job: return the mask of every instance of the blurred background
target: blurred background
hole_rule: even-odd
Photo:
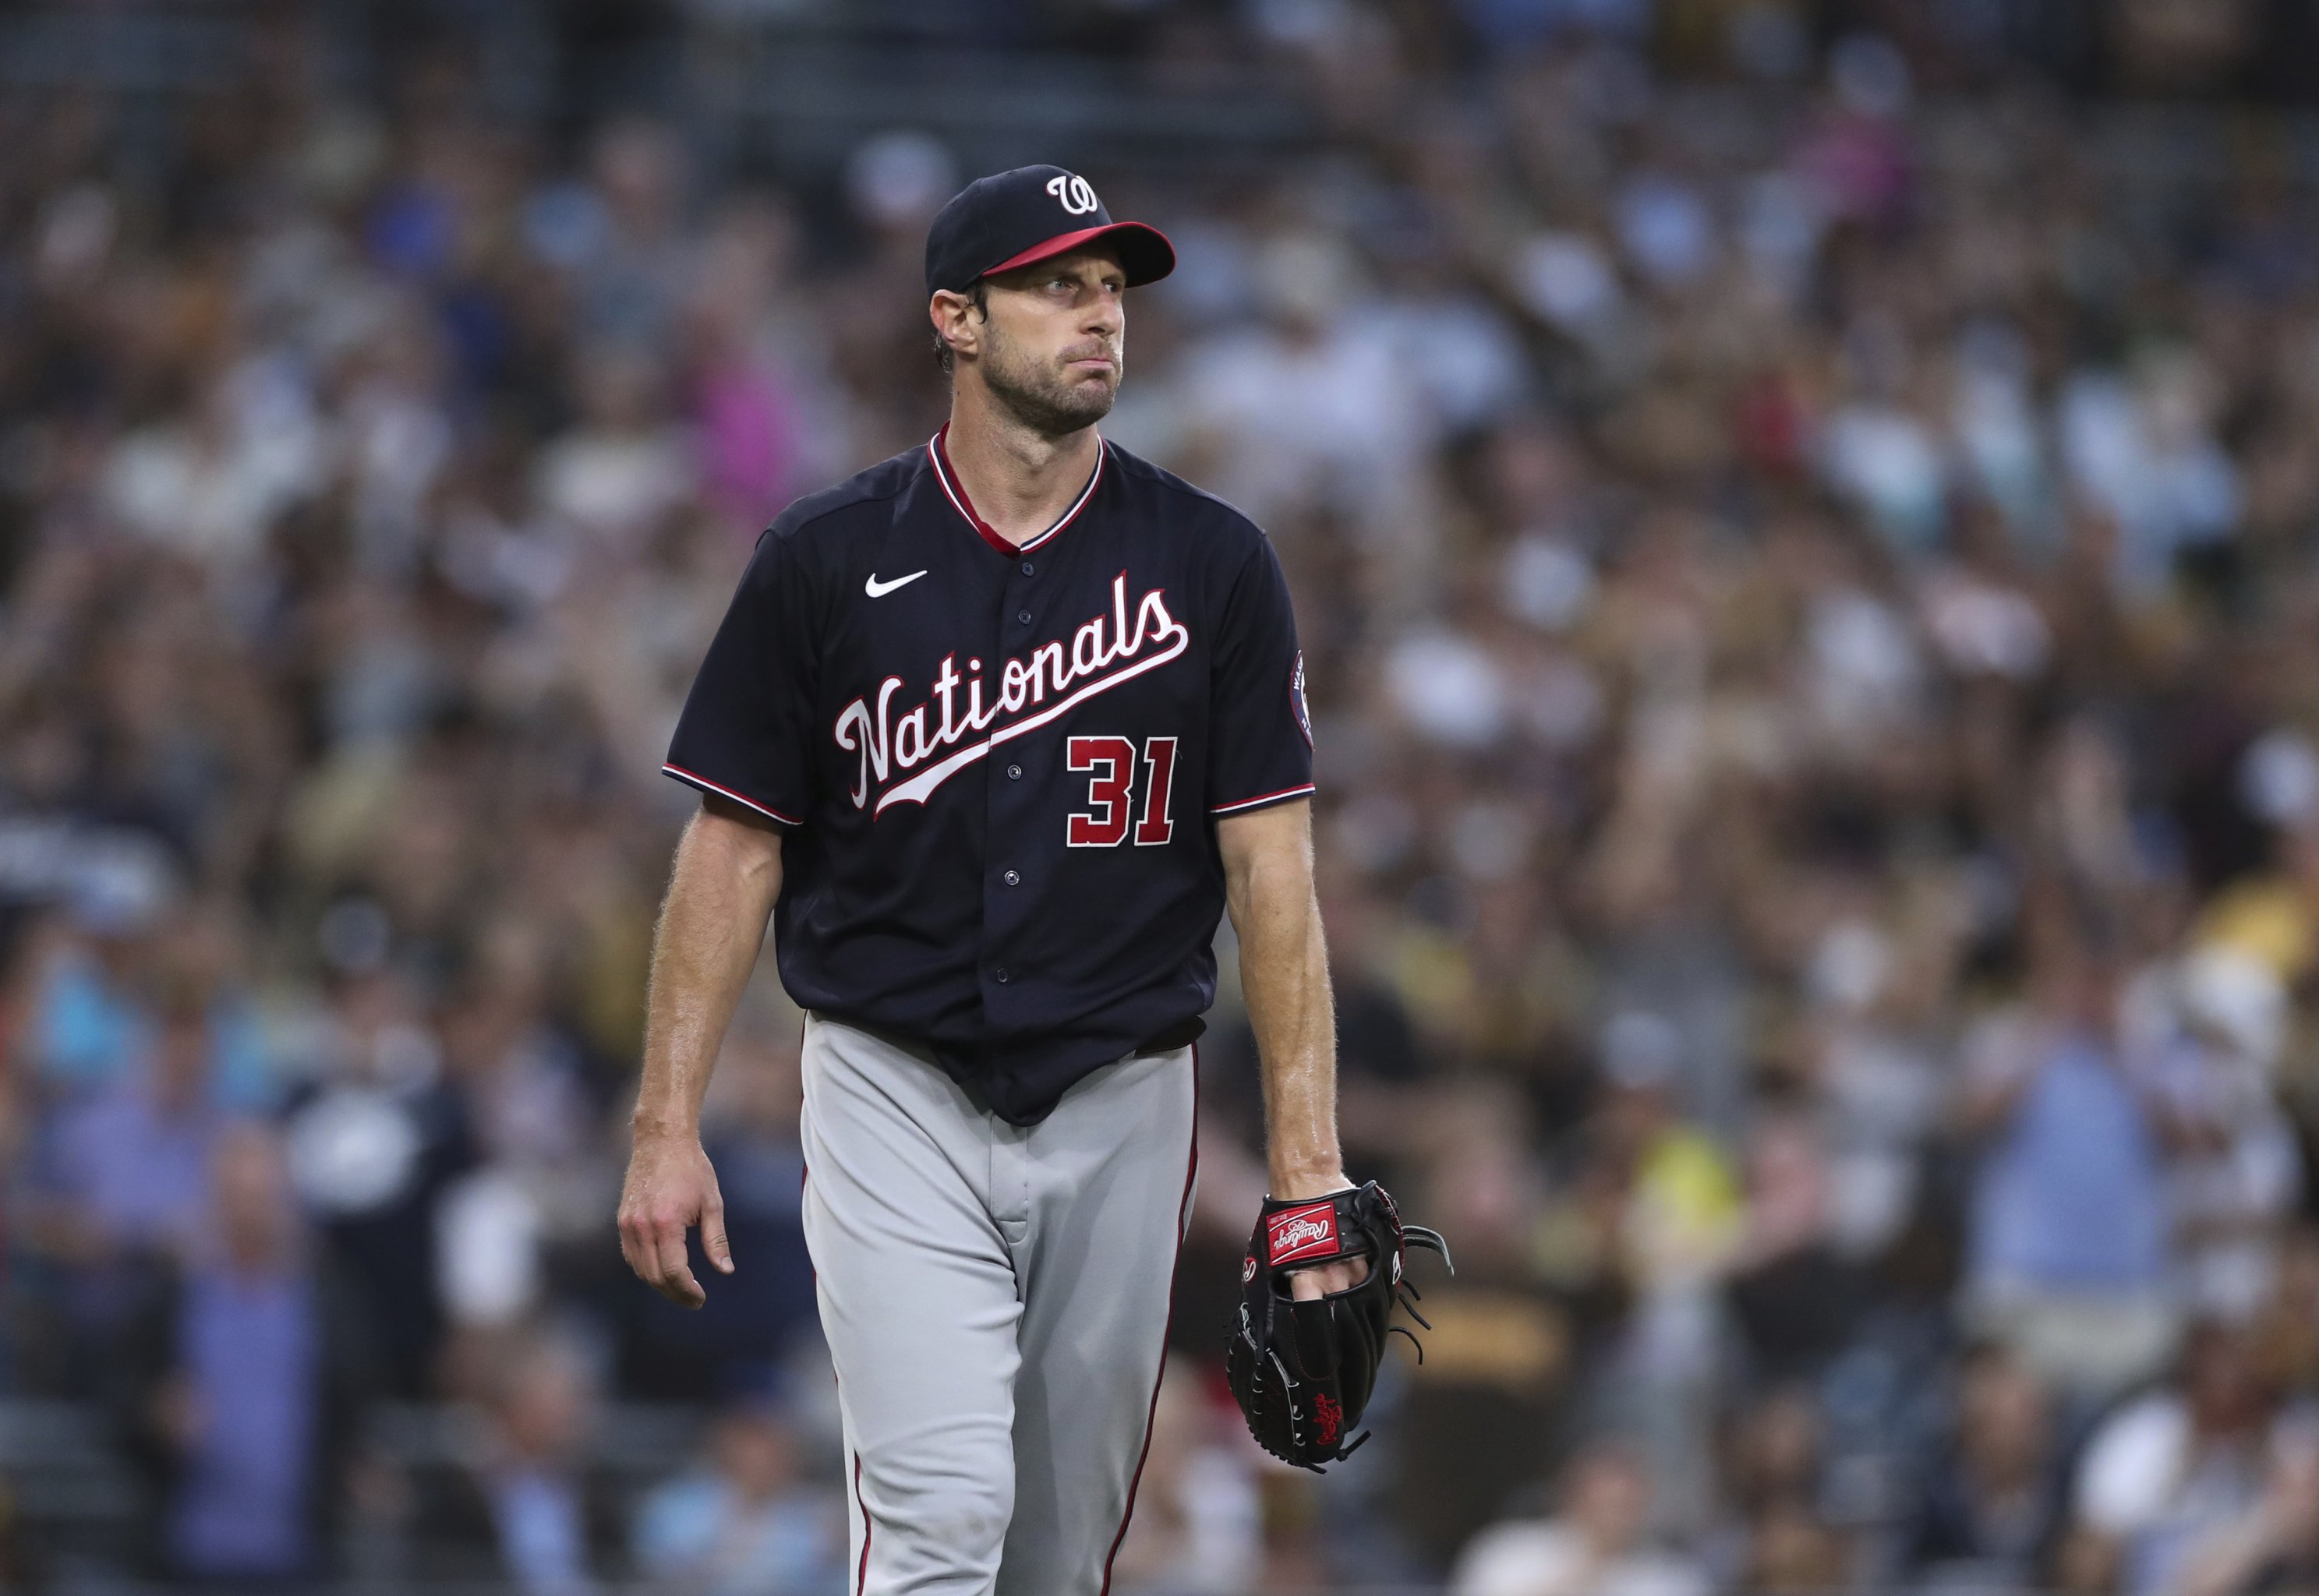
[[[627,1278],[612,1233],[653,907],[692,794],[654,773],[684,688],[758,530],[786,500],[926,437],[943,415],[918,264],[926,221],[964,179],[1029,160],[1065,163],[1176,238],[1183,269],[1135,298],[1117,439],[1234,500],[1269,528],[1295,589],[1317,730],[1322,886],[1338,975],[1350,1163],[1456,1242],[1454,1283],[1422,1260],[1427,1361],[1393,1357],[1360,1457],[1317,1480],[1257,1455],[1221,1388],[1221,1342],[1261,1174],[1253,1060],[1229,988],[1204,1047],[1204,1176],[1122,1592],[1451,1590],[1466,1596],[2008,1589],[2203,1596],[2313,1588],[2319,1551],[2319,9],[2301,0],[92,0],[17,3],[0,13],[0,1584],[20,1590],[835,1593],[849,1587],[831,1385],[798,1224],[797,1017],[765,969],[726,1047],[709,1115],[740,1271],[687,1316]]]

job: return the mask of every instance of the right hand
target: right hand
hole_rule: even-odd
[[[1367,1277],[1369,1267],[1367,1258],[1356,1256],[1308,1266],[1290,1271],[1286,1279],[1293,1301],[1316,1301],[1334,1293],[1350,1289]],[[1286,1202],[1323,1198],[1351,1188],[1352,1183],[1345,1177],[1340,1165],[1313,1177],[1295,1177],[1274,1172],[1271,1192]]]
[[[696,1133],[637,1132],[624,1184],[618,1221],[623,1257],[638,1277],[678,1305],[696,1309],[704,1305],[707,1294],[688,1267],[686,1239],[688,1230],[696,1223],[701,1228],[703,1250],[720,1274],[733,1273],[721,1195],[714,1171]]]

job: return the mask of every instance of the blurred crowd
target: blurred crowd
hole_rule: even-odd
[[[2137,145],[2109,113],[1906,33],[1814,32],[1801,6],[1278,0],[1198,7],[1153,47],[1264,61],[1313,118],[1312,145],[1233,177],[1089,172],[1113,209],[1166,227],[1183,267],[1131,302],[1128,378],[1107,435],[1238,502],[1270,530],[1295,591],[1313,708],[1322,895],[1338,984],[1349,1164],[1453,1240],[1455,1279],[1421,1260],[1425,1362],[1394,1356],[1362,1456],[1317,1480],[1255,1454],[1220,1386],[1223,1330],[1263,1179],[1254,1062],[1228,981],[1204,1048],[1203,1180],[1122,1590],[1183,1595],[1445,1583],[1462,1596],[1652,1596],[1869,1587],[2202,1596],[2309,1588],[2319,1568],[2319,151],[2285,118],[2186,113]],[[290,27],[261,86],[174,103],[164,123],[93,93],[0,99],[0,1413],[69,1402],[137,1487],[123,1531],[76,1564],[246,1588],[320,1575],[820,1596],[849,1582],[829,1381],[799,1226],[797,1015],[765,973],[734,1028],[708,1110],[738,1272],[687,1316],[625,1276],[612,1230],[654,901],[692,794],[654,773],[685,687],[758,530],[787,500],[926,437],[946,402],[921,319],[924,227],[970,170],[923,132],[871,139],[827,184],[789,185],[708,158],[681,117],[604,116],[564,135],[492,118],[458,51],[413,56],[375,103],[314,92]],[[0,1579],[59,1570],[22,1469],[0,1517]]]

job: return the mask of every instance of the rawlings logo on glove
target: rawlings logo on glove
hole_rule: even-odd
[[[1244,1259],[1240,1326],[1228,1348],[1227,1376],[1254,1438],[1270,1453],[1286,1462],[1320,1472],[1322,1465],[1348,1456],[1367,1438],[1343,1438],[1367,1408],[1388,1334],[1415,1335],[1388,1321],[1396,1305],[1428,1328],[1411,1303],[1418,1294],[1403,1279],[1406,1249],[1412,1244],[1450,1257],[1443,1239],[1434,1231],[1403,1223],[1392,1198],[1375,1181],[1318,1201],[1267,1202]],[[1366,1258],[1369,1266],[1364,1279],[1350,1287],[1304,1302],[1293,1299],[1288,1281],[1296,1267],[1340,1258]]]
[[[1264,1222],[1268,1238],[1269,1264],[1277,1267],[1296,1260],[1323,1258],[1337,1256],[1337,1238],[1333,1204],[1326,1202],[1268,1215]]]

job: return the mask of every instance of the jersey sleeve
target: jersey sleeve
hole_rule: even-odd
[[[791,540],[775,530],[762,537],[690,690],[663,768],[664,773],[705,791],[717,793],[785,825],[802,825],[810,810],[812,762],[810,741],[817,670],[811,603]]]
[[[1302,658],[1286,578],[1268,540],[1260,540],[1256,552],[1245,562],[1228,595],[1218,629],[1212,679],[1206,803],[1212,815],[1241,813],[1307,796],[1314,790],[1309,715],[1305,704]]]

